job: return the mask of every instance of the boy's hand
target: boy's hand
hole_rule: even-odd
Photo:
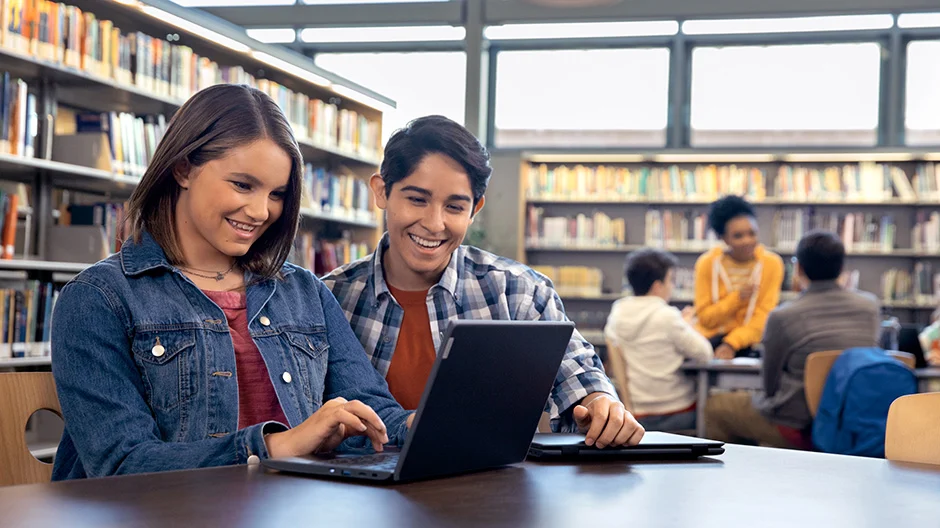
[[[595,445],[599,448],[610,446],[635,445],[639,443],[645,432],[644,428],[640,425],[632,414],[624,408],[623,404],[604,393],[593,393],[584,399],[587,403],[583,405],[577,405],[573,411],[573,415],[580,431],[586,431],[585,445]]]
[[[681,312],[682,317],[687,323],[691,324],[695,317],[695,311],[694,307],[690,305],[685,307]]]

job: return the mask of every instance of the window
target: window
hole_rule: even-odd
[[[787,32],[836,31],[861,30],[874,30],[891,28],[894,24],[893,16],[886,14],[870,15],[824,16],[788,18],[737,19],[719,20],[692,20],[682,23],[682,32],[691,35],[716,34],[782,33]]]
[[[319,54],[314,58],[317,65],[390,98],[396,102],[397,109],[383,113],[383,144],[393,132],[412,119],[431,114],[443,115],[460,123],[464,120],[466,61],[464,52],[427,52],[389,53],[329,53]]]
[[[530,39],[581,38],[626,37],[637,36],[668,36],[677,34],[679,25],[676,21],[642,21],[638,22],[563,23],[509,24],[485,27],[484,36],[491,40]]]
[[[874,145],[877,139],[880,64],[880,46],[874,43],[846,44],[716,47],[695,48],[692,55],[691,140],[694,146],[772,145]]]
[[[176,4],[187,7],[213,7],[246,6],[278,6],[293,5],[295,0],[171,0]]]
[[[911,145],[940,145],[940,97],[937,96],[940,85],[940,63],[937,59],[940,54],[940,41],[913,41],[908,46],[906,81],[906,101],[905,118],[906,142]]]
[[[463,40],[466,28],[442,25],[436,26],[338,27],[308,28],[301,31],[301,40],[310,43],[369,42],[407,42],[430,41],[450,41]]]
[[[533,51],[501,51],[497,58],[495,129],[495,146],[506,147],[555,146],[559,147],[610,146],[631,147],[664,146],[667,117],[669,50],[664,48],[649,49],[612,49]]]
[[[940,13],[916,13],[912,14],[903,14],[898,17],[898,27],[907,29],[908,28],[927,28],[940,27]]]
[[[291,43],[295,41],[296,33],[294,29],[290,28],[268,28],[264,29],[247,29],[246,32],[249,37],[264,43]]]

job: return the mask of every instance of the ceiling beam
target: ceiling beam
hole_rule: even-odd
[[[887,13],[927,11],[940,11],[940,2],[936,0],[709,0],[615,0],[604,5],[580,6],[578,1],[571,1],[572,7],[553,7],[546,5],[537,5],[540,0],[485,0],[485,20],[490,25],[510,23],[617,21],[633,20],[713,18],[746,18],[821,15]],[[559,4],[558,0],[552,0],[551,4]]]
[[[214,15],[246,28],[295,27],[317,27],[433,25],[438,24],[463,25],[463,11],[461,1],[429,2],[358,5],[310,5],[207,7],[202,9]]]

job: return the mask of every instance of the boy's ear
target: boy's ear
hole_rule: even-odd
[[[376,173],[370,177],[369,184],[374,196],[375,205],[380,209],[385,210],[387,206],[386,185],[380,174]]]
[[[485,196],[481,196],[480,198],[474,207],[472,211],[471,217],[471,221],[484,206],[485,200]]]

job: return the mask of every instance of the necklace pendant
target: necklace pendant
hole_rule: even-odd
[[[220,272],[218,272],[215,277],[215,280],[218,281],[222,281],[224,278],[224,274],[223,274]]]

